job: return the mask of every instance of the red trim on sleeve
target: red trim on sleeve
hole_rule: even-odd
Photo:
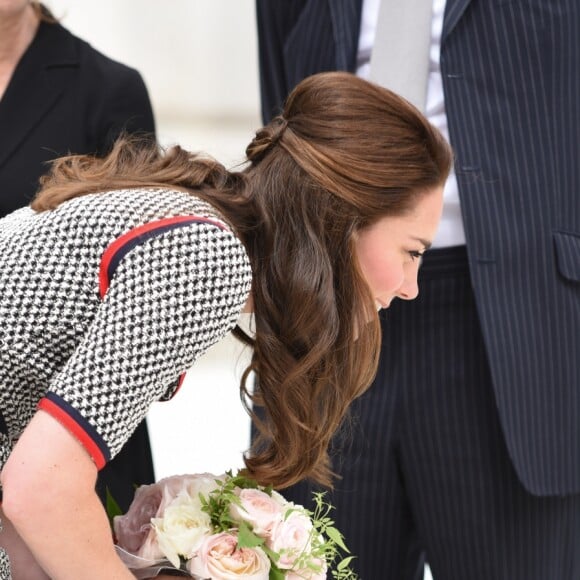
[[[66,428],[83,446],[92,458],[96,465],[98,470],[102,469],[106,463],[106,459],[99,447],[80,425],[69,415],[61,408],[49,399],[43,398],[38,402],[38,408],[43,410],[48,413]]]
[[[170,400],[174,398],[175,397],[182,386],[186,376],[186,373],[182,373],[179,378],[177,386],[175,390],[169,399]]]
[[[127,244],[136,238],[153,231],[184,222],[190,222],[195,223],[199,222],[212,224],[221,229],[226,229],[225,225],[217,220],[209,218],[192,215],[187,216],[177,216],[165,218],[136,227],[122,235],[111,243],[106,249],[103,254],[101,260],[99,276],[99,286],[100,296],[102,299],[105,295],[110,283],[108,272],[109,266],[115,255]]]

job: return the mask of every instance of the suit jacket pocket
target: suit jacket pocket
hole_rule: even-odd
[[[574,282],[580,282],[580,235],[562,232],[553,232],[558,268],[561,274],[567,279]]]

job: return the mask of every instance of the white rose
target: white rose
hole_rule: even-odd
[[[159,548],[167,558],[178,569],[180,565],[179,555],[187,559],[191,558],[207,536],[211,533],[211,521],[209,515],[202,511],[200,499],[196,496],[193,497],[183,490],[165,509],[161,517],[153,518],[151,522],[155,530]]]
[[[215,480],[224,480],[224,475],[218,476],[208,473],[203,473],[193,476],[189,476],[184,479],[185,486],[188,493],[191,497],[197,497],[200,493],[207,498],[211,492],[217,489],[218,485]]]

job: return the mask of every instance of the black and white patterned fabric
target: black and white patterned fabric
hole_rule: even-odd
[[[154,401],[168,399],[176,389],[180,375],[213,344],[232,329],[250,292],[251,268],[243,246],[212,207],[193,196],[180,191],[147,189],[117,191],[88,195],[65,202],[53,211],[37,213],[26,207],[0,220],[0,469],[21,432],[40,406],[70,429],[90,453],[99,468],[117,453]]]
[[[0,580],[12,580],[11,570],[10,565],[10,561],[8,555],[3,548],[0,548]]]

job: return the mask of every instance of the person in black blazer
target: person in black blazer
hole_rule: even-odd
[[[4,33],[4,44],[10,43],[13,52],[3,49],[2,54],[12,57],[12,67],[6,57],[2,63],[0,94],[0,217],[28,204],[38,189],[40,177],[48,170],[50,161],[66,154],[105,154],[121,131],[132,133],[140,132],[153,138],[155,129],[152,109],[144,82],[137,71],[104,56],[56,22],[47,9],[26,0],[11,0],[0,7],[0,23],[4,30],[15,30],[13,38]],[[136,485],[154,482],[153,466],[147,430],[144,422],[124,449],[99,475],[98,492],[105,502],[106,487],[124,510],[128,508]]]
[[[445,7],[439,61],[451,143],[456,153],[455,167],[466,245],[427,251],[421,273],[419,299],[408,303],[398,302],[382,313],[383,349],[375,385],[358,401],[349,434],[336,441],[335,468],[340,476],[331,497],[337,508],[333,515],[357,558],[356,565],[364,580],[422,578],[425,553],[435,580],[571,580],[580,578],[580,202],[580,160],[578,144],[580,125],[580,4],[575,0],[448,0]],[[363,0],[257,0],[263,120],[275,115],[289,90],[303,77],[323,70],[355,70]],[[304,504],[311,490],[306,485],[285,491],[288,497]]]
[[[45,10],[36,27],[34,36],[14,66],[0,103],[0,216],[28,204],[37,192],[39,177],[46,172],[50,161],[65,154],[106,153],[121,131],[154,134],[155,130],[152,109],[144,82],[137,71],[106,57],[52,19],[51,15]],[[34,10],[29,1],[12,0],[12,4],[20,4]]]

